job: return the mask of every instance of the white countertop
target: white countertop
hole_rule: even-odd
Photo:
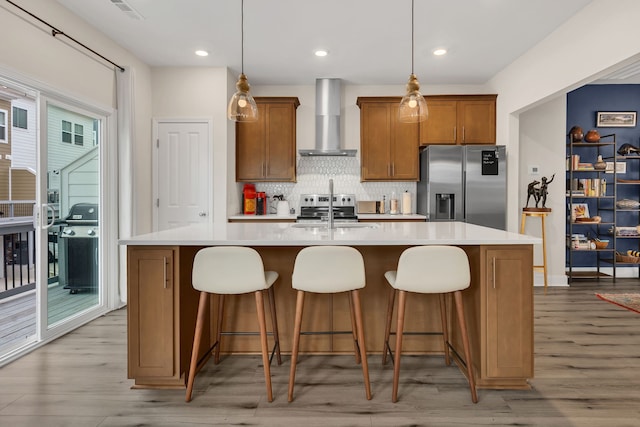
[[[300,228],[302,224],[286,223],[235,222],[220,224],[200,224],[141,235],[129,238],[121,239],[119,243],[125,245],[167,245],[190,246],[234,245],[249,246],[299,246],[322,245],[388,246],[399,245],[429,245],[433,244],[454,245],[506,245],[539,244],[543,241],[539,238],[460,222],[395,222],[359,223],[351,227],[341,227],[329,231],[325,226]]]
[[[239,214],[237,215],[232,215],[228,217],[228,220],[236,220],[255,221],[276,220],[289,221],[293,220],[294,222],[297,218],[297,214],[279,215],[272,214],[262,215],[249,215]]]
[[[410,214],[406,215],[402,214],[393,215],[389,214],[362,214],[357,214],[359,220],[393,220],[397,221],[412,220],[417,220],[426,221],[426,216],[418,214]],[[298,219],[296,214],[280,216],[274,214],[262,215],[246,215],[240,214],[229,216],[227,220],[232,220],[239,221],[237,220],[254,221],[272,221],[276,220],[289,221]]]
[[[393,215],[389,214],[366,214],[358,213],[357,216],[359,220],[380,220],[389,221],[387,220],[395,221],[418,220],[422,221],[426,221],[426,216],[419,214],[397,214]]]

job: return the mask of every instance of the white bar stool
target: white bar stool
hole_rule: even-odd
[[[332,293],[349,292],[349,298],[356,363],[361,363],[365,383],[366,399],[371,400],[371,394],[360,299],[359,290],[365,287],[365,270],[363,258],[359,251],[354,248],[345,246],[317,246],[303,248],[296,257],[292,279],[292,287],[298,291],[297,296],[294,331],[288,395],[288,402],[293,401],[293,394],[300,337],[302,320],[305,292],[324,293]],[[313,332],[315,334],[324,334],[345,333],[337,331]]]
[[[215,350],[214,364],[219,362],[220,339],[222,334],[228,335],[237,334],[233,332],[222,332],[222,312],[225,295],[237,295],[251,292],[255,293],[262,356],[268,401],[273,401],[270,368],[270,361],[266,327],[263,292],[267,291],[272,321],[273,334],[275,343],[271,355],[276,352],[279,365],[281,360],[273,284],[278,279],[278,273],[273,271],[264,271],[262,259],[258,252],[251,248],[227,246],[229,247],[212,247],[199,250],[194,257],[192,276],[192,285],[200,294],[186,395],[186,402],[191,401],[192,393],[198,362],[198,355],[202,338],[210,293],[220,295],[216,329],[218,333],[214,344]],[[252,333],[241,333],[244,335]]]
[[[462,249],[452,246],[420,246],[407,249],[400,256],[397,271],[389,271],[384,274],[392,288],[389,295],[383,354],[383,364],[386,363],[387,352],[391,353],[389,342],[395,294],[399,292],[394,370],[392,397],[392,402],[397,402],[397,398],[406,301],[408,293],[439,294],[441,314],[442,332],[446,365],[450,365],[449,341],[445,295],[453,292],[463,344],[465,361],[459,360],[466,368],[473,404],[478,402],[473,370],[461,291],[470,286],[470,269],[467,255]]]

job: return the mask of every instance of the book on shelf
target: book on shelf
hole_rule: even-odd
[[[606,179],[602,178],[573,178],[568,184],[568,193],[573,196],[601,197],[606,195]]]
[[[572,234],[571,236],[567,235],[567,245],[569,248],[581,250],[587,250],[592,249],[591,243],[587,237],[583,234]]]

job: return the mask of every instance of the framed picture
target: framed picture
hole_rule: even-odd
[[[588,204],[584,203],[572,203],[570,209],[571,219],[573,222],[577,218],[588,218],[590,217],[589,212],[589,208]]]
[[[637,112],[597,112],[597,127],[636,127]]]

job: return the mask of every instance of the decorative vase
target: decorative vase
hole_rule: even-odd
[[[598,155],[597,161],[595,162],[593,166],[595,170],[606,170],[606,162],[603,160],[602,155]]]
[[[579,126],[573,126],[570,130],[569,135],[571,139],[571,142],[581,142],[583,138],[583,131],[581,127]]]
[[[588,131],[584,137],[585,141],[588,142],[599,142],[600,140],[600,136],[597,130],[593,129]]]

